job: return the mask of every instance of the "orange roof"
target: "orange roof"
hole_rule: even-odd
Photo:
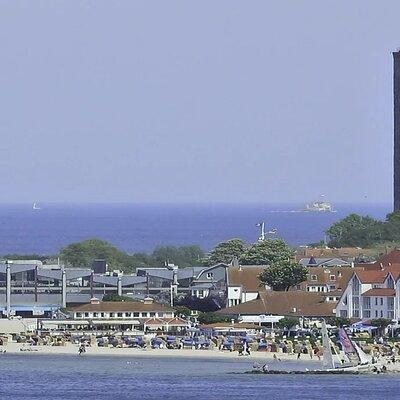
[[[400,264],[400,251],[399,249],[395,249],[384,255],[378,258],[376,262],[378,264],[382,264],[385,266],[389,265],[390,264]]]
[[[355,272],[361,283],[382,283],[386,280],[385,279],[388,274],[388,272],[384,270],[370,270],[366,271],[362,270],[358,270]]]
[[[232,266],[228,268],[228,286],[242,286],[246,291],[257,292],[261,290],[265,290],[265,286],[261,283],[258,277],[263,271],[265,268],[265,266],[248,266],[234,267]]]
[[[394,297],[395,295],[395,290],[390,288],[373,288],[363,293],[362,296],[385,296]]]
[[[216,312],[225,315],[259,315],[263,314],[270,315],[295,316],[334,316],[333,310],[336,308],[336,302],[326,302],[325,298],[327,294],[298,291],[267,291],[260,294],[258,299],[242,303],[236,306],[223,309]]]

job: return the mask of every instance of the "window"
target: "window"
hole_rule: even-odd
[[[311,279],[312,281],[316,281],[317,279],[317,275],[311,275]]]
[[[353,310],[353,316],[357,318],[359,318],[359,310]]]
[[[163,316],[164,318],[164,313],[163,312],[159,312],[158,315],[158,317],[162,318]]]
[[[388,319],[394,319],[394,311],[388,311],[387,316]]]
[[[81,318],[82,317],[82,313],[76,313],[75,316],[76,314],[76,318]]]
[[[377,307],[378,303],[378,299],[376,296],[375,300],[375,304]]]
[[[213,273],[212,272],[208,272],[207,275],[207,279],[212,279],[213,277]]]
[[[204,291],[202,290],[198,290],[198,297],[200,298],[204,297]]]
[[[340,317],[345,317],[346,319],[347,315],[347,310],[340,310]]]
[[[376,319],[378,316],[378,312],[379,311],[375,310],[375,315]]]
[[[359,297],[353,297],[353,308],[357,308],[358,310],[359,306]]]
[[[369,318],[371,317],[371,313],[370,310],[365,310],[363,313],[364,318]]]
[[[133,315],[133,317],[139,317],[139,312],[134,312]]]
[[[105,313],[103,312],[99,314],[101,315],[100,316],[103,318],[105,317]]]
[[[330,281],[335,281],[336,279],[335,275],[330,275]]]
[[[358,279],[356,278],[358,277],[354,277],[352,283],[353,283],[353,287],[352,292],[354,294],[359,294],[360,292],[360,284]]]
[[[110,318],[111,318],[115,317],[115,313],[112,312],[109,314]]]
[[[148,313],[146,312],[142,312],[141,315],[142,313],[142,317],[148,317]]]
[[[150,312],[150,317],[155,317],[156,315],[156,313],[154,312]]]
[[[383,310],[381,310],[380,313],[380,317],[383,318]]]
[[[125,314],[125,318],[126,317],[128,318],[132,316],[132,313],[128,312],[126,312]]]
[[[381,306],[383,306],[384,302],[383,303],[383,299],[381,296],[380,301]]]
[[[124,317],[123,316],[123,314],[124,313],[121,312],[117,313],[117,317],[120,318]]]
[[[94,318],[98,317],[98,313],[96,312],[94,312],[93,315]]]
[[[336,286],[335,288],[335,285],[330,285],[329,288],[330,291],[335,290]]]
[[[388,307],[389,310],[393,310],[394,308],[394,297],[388,297],[387,303]]]
[[[89,313],[87,312],[85,312],[84,315],[85,317],[89,317]]]
[[[371,298],[369,297],[363,297],[363,308],[366,309],[370,309],[371,307],[371,300],[370,302]]]

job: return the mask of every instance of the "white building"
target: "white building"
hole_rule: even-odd
[[[400,291],[400,264],[393,264],[385,267],[377,265],[373,268],[380,268],[378,269],[369,269],[355,268],[353,275],[339,300],[336,309],[336,315],[342,317],[362,319],[374,319],[378,318],[393,319],[400,319],[400,313],[399,301]]]

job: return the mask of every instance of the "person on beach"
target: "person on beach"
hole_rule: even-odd
[[[81,344],[78,350],[78,355],[81,355],[85,353],[86,351],[84,344]]]
[[[297,355],[297,359],[300,359],[301,355],[301,354],[300,350]]]

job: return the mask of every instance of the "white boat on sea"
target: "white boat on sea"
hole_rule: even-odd
[[[34,202],[32,208],[32,210],[40,210],[41,208],[36,204],[38,203]]]
[[[307,212],[328,212],[333,213],[331,212],[336,212],[330,202],[324,200],[325,195],[321,194],[321,200],[306,204],[306,207],[300,211]]]

